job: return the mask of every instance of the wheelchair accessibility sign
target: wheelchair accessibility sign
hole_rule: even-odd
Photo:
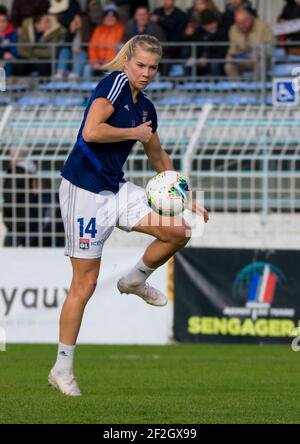
[[[299,92],[297,88],[295,88],[295,83],[293,78],[278,78],[273,80],[273,105],[298,105],[299,101]]]

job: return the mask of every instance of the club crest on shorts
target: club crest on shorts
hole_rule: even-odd
[[[79,241],[79,248],[83,250],[89,249],[90,245],[90,240],[86,238],[80,238]]]

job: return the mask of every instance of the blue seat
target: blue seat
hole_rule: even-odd
[[[251,72],[245,72],[241,74],[241,77],[246,80],[253,80],[254,78],[254,73],[250,71]]]
[[[97,81],[85,81],[78,83],[74,83],[74,82],[71,84],[70,89],[74,91],[82,91],[91,92],[95,89],[99,82]]]
[[[208,82],[184,82],[186,83],[177,86],[177,89],[183,91],[205,91],[209,90],[210,91],[212,87],[212,83]]]
[[[206,104],[208,104],[219,105],[223,103],[224,99],[220,97],[216,96],[211,96],[213,97],[199,97],[194,100],[194,104],[198,106],[202,106]]]
[[[254,96],[250,95],[230,95],[224,99],[224,104],[229,106],[240,105],[258,105],[260,102],[258,98]]]
[[[272,59],[275,60],[284,60],[286,57],[286,52],[284,48],[275,48],[273,51],[272,55]]]
[[[54,91],[69,90],[70,88],[70,82],[62,81],[52,81],[46,84],[38,86],[40,90],[49,91]]]
[[[84,102],[84,98],[80,96],[74,97],[57,96],[56,98],[55,96],[54,105],[57,106],[83,106]]]
[[[172,65],[171,66],[168,75],[171,76],[184,76],[185,74],[185,69],[183,65],[181,64],[174,64]]]
[[[193,101],[191,98],[181,97],[166,97],[156,101],[156,105],[161,106],[167,106],[186,105],[192,105]]]
[[[267,105],[273,105],[273,96],[272,94],[268,94],[266,98],[265,103]]]
[[[29,89],[29,84],[25,83],[23,84],[7,85],[6,87],[6,91],[13,92],[18,92],[25,91]]]
[[[292,62],[299,61],[300,61],[300,56],[298,55],[293,55],[291,54],[287,56],[287,60]]]
[[[0,95],[0,105],[9,105],[13,103],[13,100],[12,99],[8,97],[4,97]]]
[[[300,69],[299,68],[299,64],[293,64],[288,63],[284,64],[279,64],[275,65],[272,71],[272,75],[280,77],[281,76],[293,76],[293,70],[296,68]]]
[[[51,101],[50,97],[46,96],[24,96],[19,99],[17,103],[21,106],[46,106],[51,105]]]
[[[175,87],[174,86],[173,82],[169,81],[164,81],[166,82],[160,81],[155,81],[153,82],[147,86],[146,91],[166,91],[171,90]]]

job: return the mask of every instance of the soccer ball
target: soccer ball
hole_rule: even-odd
[[[183,212],[187,207],[191,197],[191,187],[186,177],[175,171],[165,171],[155,175],[155,176],[151,178],[146,187],[146,193],[149,205],[156,213],[166,216],[174,216]]]

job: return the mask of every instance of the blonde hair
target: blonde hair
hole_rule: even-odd
[[[134,56],[137,49],[141,49],[158,55],[161,59],[162,55],[162,49],[161,45],[159,41],[156,37],[148,35],[138,35],[133,37],[127,42],[123,46],[117,54],[112,61],[103,66],[104,70],[109,72],[114,71],[122,71],[124,67],[124,63],[126,58],[129,60]]]

